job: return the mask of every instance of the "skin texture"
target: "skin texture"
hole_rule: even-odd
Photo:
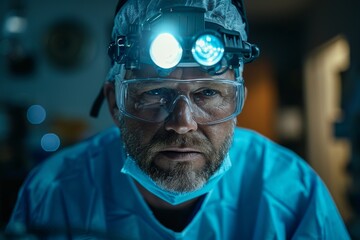
[[[179,100],[176,105],[174,110],[166,120],[162,123],[150,123],[136,120],[122,116],[119,112],[116,104],[114,83],[109,82],[104,85],[104,92],[108,102],[109,109],[115,123],[122,130],[122,137],[127,151],[137,162],[141,169],[163,188],[171,191],[180,192],[191,191],[200,188],[220,166],[230,146],[236,119],[213,125],[199,125],[193,120],[189,107],[185,101]],[[178,68],[165,78],[181,79],[180,80],[199,78],[210,77],[207,73],[195,68]],[[137,184],[139,190],[150,205],[159,208],[167,208],[178,209],[193,203],[196,199],[176,206],[172,206],[164,202],[149,192],[139,184]],[[158,74],[151,68],[146,68],[142,70],[127,72],[125,78],[128,79],[152,77],[158,77]],[[228,71],[222,75],[215,77],[226,79],[234,79],[233,72]]]

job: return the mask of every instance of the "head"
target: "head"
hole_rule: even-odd
[[[240,113],[245,97],[245,89],[242,77],[243,63],[252,57],[252,45],[245,42],[246,34],[240,14],[230,0],[215,1],[211,0],[189,1],[184,0],[170,1],[159,1],[151,0],[145,1],[130,0],[120,9],[115,18],[113,33],[112,58],[113,62],[104,91],[114,121],[121,131],[126,150],[142,170],[147,174],[162,188],[174,192],[188,192],[201,188],[218,169],[229,150],[236,122],[236,115]],[[178,40],[182,36],[180,49],[183,56],[173,59],[174,54],[166,54],[171,51],[166,42],[161,44],[160,58],[171,57],[165,62],[170,65],[158,64],[149,51],[153,45],[145,43],[150,39],[155,39],[151,34],[158,34],[163,23]],[[205,62],[195,58],[194,48],[190,51],[187,46],[195,46],[195,38],[205,33],[210,33],[210,39],[220,40],[221,46],[209,51],[200,51],[200,56]],[[208,63],[218,48],[223,48],[214,55],[224,54],[214,63]],[[230,47],[223,41],[227,39],[237,42]],[[166,25],[175,21],[175,26]],[[212,46],[211,41],[204,44]]]

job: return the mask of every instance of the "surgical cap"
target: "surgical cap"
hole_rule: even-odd
[[[112,32],[112,37],[114,41],[118,35],[127,35],[131,24],[139,23],[140,24],[145,22],[145,20],[159,13],[162,8],[170,6],[183,6],[200,7],[205,9],[205,21],[217,23],[227,29],[237,31],[240,33],[243,40],[247,40],[247,36],[242,18],[236,7],[231,2],[231,0],[128,0],[119,11],[116,15],[114,21],[114,26]],[[107,80],[111,81],[119,74],[124,76],[125,72],[124,65],[114,62],[110,69],[107,76]]]

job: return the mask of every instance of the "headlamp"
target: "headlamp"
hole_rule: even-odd
[[[192,48],[192,54],[194,58],[199,64],[203,66],[210,67],[215,65],[220,62],[224,55],[224,46],[221,40],[216,36],[209,33],[206,33],[201,35],[196,39]]]
[[[180,61],[182,57],[183,50],[180,44],[174,36],[169,33],[161,33],[152,41],[149,49],[149,53],[152,61],[160,68],[167,69],[175,67]]]
[[[218,74],[222,73],[221,69],[235,68],[239,66],[240,62],[250,62],[259,56],[259,49],[254,45],[247,42],[243,41],[239,32],[228,30],[217,24],[205,21],[204,16],[205,11],[203,8],[191,7],[172,7],[163,9],[157,14],[143,23],[133,25],[126,36],[118,36],[115,41],[110,44],[109,49],[109,54],[113,62],[124,64],[126,69],[140,69],[141,64],[149,64],[155,66],[158,70],[166,73],[177,67],[201,67],[212,74]]]

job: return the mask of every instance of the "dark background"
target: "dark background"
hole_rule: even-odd
[[[105,79],[109,64],[107,52],[116,0],[84,0],[44,1],[40,0],[26,1],[2,0],[0,4],[0,207],[0,227],[4,228],[15,202],[19,187],[29,170],[55,151],[45,151],[41,144],[41,138],[48,133],[55,133],[61,142],[57,151],[68,145],[90,136],[112,124],[105,104],[98,119],[90,118],[88,114],[92,103]],[[245,0],[250,26],[249,41],[258,44],[261,50],[261,58],[246,69],[245,74],[250,96],[244,112],[239,118],[239,125],[255,129],[277,142],[291,149],[308,161],[308,125],[304,68],[309,55],[324,44],[340,36],[347,40],[350,48],[350,68],[341,74],[341,107],[346,114],[338,134],[334,133],[331,137],[345,139],[351,144],[346,169],[339,170],[352,184],[345,185],[350,189],[358,189],[355,179],[357,151],[357,138],[348,134],[356,121],[353,112],[357,112],[356,107],[349,107],[353,97],[359,92],[354,83],[358,80],[359,58],[359,20],[360,0]],[[343,189],[346,194],[340,204],[330,182],[329,187],[340,207],[340,210],[354,237],[358,230],[359,198],[349,193],[348,189]],[[31,105],[40,105],[46,110],[46,119],[39,124],[31,124],[27,119],[27,111]],[[268,80],[260,81],[261,72],[265,76],[271,76]],[[24,21],[12,21],[18,17]],[[262,113],[262,117],[257,117],[256,113]],[[292,125],[283,124],[292,121]]]

